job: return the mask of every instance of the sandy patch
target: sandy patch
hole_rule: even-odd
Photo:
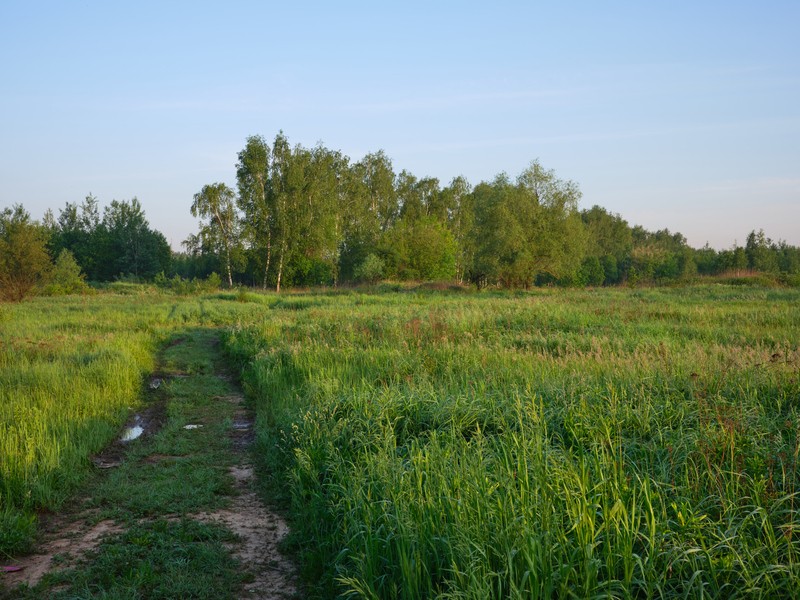
[[[104,520],[92,525],[84,521],[65,523],[55,517],[47,526],[43,542],[39,545],[37,553],[14,560],[14,565],[22,567],[21,571],[4,575],[1,581],[11,589],[22,584],[33,586],[37,584],[44,575],[55,568],[62,570],[75,566],[80,558],[87,552],[96,548],[103,539],[111,535],[122,533],[124,529],[111,520]]]
[[[208,513],[193,515],[197,520],[222,524],[239,537],[239,542],[230,545],[230,550],[253,576],[253,581],[246,584],[244,598],[266,600],[291,598],[296,595],[295,574],[294,566],[280,553],[278,546],[289,531],[285,521],[278,515],[266,508],[251,487],[254,477],[252,468],[246,465],[231,467],[230,472],[236,482],[237,489],[240,493],[234,498],[228,508]]]

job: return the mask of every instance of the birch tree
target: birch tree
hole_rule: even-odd
[[[272,224],[273,214],[267,196],[270,172],[270,147],[261,136],[252,136],[247,139],[245,148],[238,154],[237,172],[238,204],[243,213],[242,233],[255,260],[263,265],[263,286],[266,290],[272,255]]]
[[[235,193],[231,188],[222,183],[206,184],[200,192],[194,195],[194,201],[191,207],[191,215],[208,221],[201,223],[200,236],[219,252],[223,257],[229,287],[233,287],[232,276],[232,266],[234,255],[239,245],[239,221],[235,203]]]
[[[269,203],[272,212],[271,225],[271,237],[276,253],[276,292],[280,292],[285,267],[288,262],[288,255],[291,249],[291,241],[296,229],[296,221],[297,213],[296,206],[303,178],[299,162],[293,154],[287,138],[281,131],[276,137],[273,146],[272,161],[270,166]]]

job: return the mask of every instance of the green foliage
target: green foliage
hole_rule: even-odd
[[[589,209],[581,212],[581,217],[587,229],[588,241],[587,254],[595,256],[613,256],[619,263],[631,254],[633,243],[633,238],[631,229],[626,221],[619,215],[609,213],[601,207],[596,205]]]
[[[505,175],[498,176],[492,184],[482,183],[475,188],[474,196],[476,251],[472,278],[478,282],[496,282],[507,287],[530,287],[539,276],[546,275],[556,279],[575,276],[583,259],[585,250],[585,233],[576,210],[580,192],[574,183],[557,179],[554,172],[544,170],[538,162],[534,162],[518,178],[516,184],[512,184]]]
[[[229,287],[233,286],[232,278],[234,270],[238,270],[243,262],[241,247],[240,221],[236,212],[234,191],[222,183],[204,185],[200,192],[195,195],[191,210],[191,215],[206,220],[202,222],[199,236],[199,244],[201,248],[206,248],[223,256],[223,262]]]
[[[65,250],[70,251],[81,270],[90,281],[103,282],[111,281],[122,276],[129,276],[139,280],[148,280],[169,267],[171,252],[165,237],[161,233],[151,229],[138,199],[134,198],[130,201],[113,201],[105,209],[101,220],[97,199],[89,195],[80,206],[69,203],[60,212],[58,219],[48,218],[49,245],[55,257]]]
[[[405,217],[400,220],[395,227],[384,236],[380,251],[384,258],[386,275],[404,280],[431,280],[452,278],[455,274],[456,246],[452,235],[443,222],[432,217],[424,216],[412,220]]]
[[[374,254],[369,254],[356,268],[353,274],[356,281],[366,282],[372,284],[376,284],[383,276],[385,265],[384,261]]]
[[[606,275],[599,258],[595,256],[591,256],[584,259],[581,269],[581,275],[580,280],[584,285],[599,286],[604,283]]]
[[[255,265],[255,269],[261,277],[263,285],[266,289],[272,254],[272,239],[275,216],[268,192],[271,149],[266,141],[260,136],[247,137],[246,146],[238,155],[237,172],[238,197],[236,201],[243,214],[242,225],[242,237],[249,247],[249,255]]]
[[[71,252],[66,249],[62,249],[57,258],[50,277],[49,284],[45,287],[44,294],[49,295],[83,294],[88,293],[92,290],[85,282],[85,277]]]
[[[169,246],[162,233],[150,229],[139,201],[134,197],[130,202],[113,200],[104,212],[103,224],[106,242],[101,254],[106,260],[105,281],[119,275],[128,275],[147,280],[168,267],[170,256]]]
[[[29,215],[20,204],[0,211],[0,300],[19,302],[34,292],[37,286],[46,281],[51,269],[50,257],[46,248],[47,233],[43,227],[31,220]]]
[[[773,243],[765,234],[763,230],[759,230],[757,233],[753,231],[748,235],[746,245],[744,251],[747,258],[748,268],[754,271],[773,273],[779,271],[778,258],[776,254],[772,249]]]
[[[463,177],[456,177],[451,182],[449,186],[442,190],[441,195],[444,199],[442,203],[447,207],[448,218],[447,219],[448,227],[452,233],[456,247],[456,258],[455,262],[456,274],[456,280],[459,284],[463,283],[474,261],[475,247],[475,241],[472,237],[475,217],[471,187],[467,180]]]
[[[604,272],[604,282],[611,284],[619,283],[620,277],[619,265],[615,256],[611,255],[606,255],[599,258]]]

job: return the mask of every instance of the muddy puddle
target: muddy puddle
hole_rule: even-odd
[[[144,433],[144,428],[142,425],[142,420],[141,415],[136,414],[134,418],[134,424],[130,426],[125,427],[119,439],[120,442],[129,442],[139,438]]]
[[[166,421],[166,404],[163,392],[164,384],[169,380],[162,374],[153,374],[149,379],[147,386],[146,402],[141,410],[130,418],[121,431],[117,439],[107,446],[100,454],[93,456],[91,460],[95,467],[101,469],[115,468],[119,466],[125,454],[126,448],[131,442],[157,433]]]

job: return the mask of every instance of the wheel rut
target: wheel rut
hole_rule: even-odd
[[[293,564],[280,553],[279,545],[289,532],[288,526],[282,517],[267,507],[261,500],[255,490],[255,473],[249,453],[250,446],[254,439],[254,421],[251,413],[246,409],[243,394],[233,394],[215,399],[233,404],[235,408],[230,435],[237,461],[228,471],[235,481],[236,494],[229,507],[215,511],[194,515],[199,520],[223,524],[237,536],[239,541],[229,546],[233,554],[253,574],[253,580],[246,584],[243,598],[265,600],[294,598],[297,594],[296,572]]]
[[[144,394],[150,394],[135,422],[144,425],[143,436],[129,443],[116,441],[90,460],[96,474],[83,493],[68,503],[62,511],[41,516],[39,542],[33,554],[15,559],[12,564],[21,569],[0,575],[0,598],[72,597],[80,585],[102,589],[102,574],[97,565],[104,559],[105,543],[116,544],[137,527],[159,527],[191,521],[229,531],[222,543],[238,565],[227,592],[219,596],[247,600],[283,600],[299,597],[296,567],[280,550],[280,544],[290,531],[285,520],[262,501],[259,495],[251,451],[255,437],[253,416],[236,381],[226,372],[218,337],[207,332],[179,337],[165,348],[165,352],[181,352],[181,346],[194,344],[205,353],[201,360],[187,352],[189,363],[193,360],[202,367],[197,375],[187,372],[180,360],[175,359],[172,370],[165,366],[150,377]],[[180,473],[181,468],[208,450],[201,443],[194,452],[184,450],[184,443],[194,435],[205,435],[224,450],[218,462],[210,461],[223,481],[216,496],[198,509],[188,509],[177,505],[174,498],[155,511],[125,505],[125,489],[119,502],[103,500],[103,488],[117,473],[124,482],[145,472],[157,481],[159,471]],[[202,390],[208,385],[209,393],[197,393],[199,409],[192,413],[185,398],[171,395],[170,380]],[[174,597],[207,597],[197,592]],[[228,443],[218,444],[227,435]],[[147,591],[141,588],[138,592],[147,596]],[[159,386],[151,385],[157,378]]]

